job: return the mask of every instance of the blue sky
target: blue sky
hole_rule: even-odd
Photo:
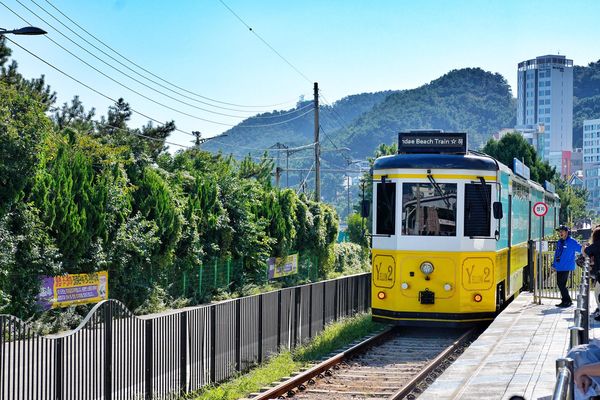
[[[599,60],[597,17],[600,13],[600,0],[534,1],[516,0],[320,1],[223,0],[245,23],[297,68],[306,78],[283,61],[218,0],[177,1],[143,0],[0,0],[0,27],[12,29],[30,24],[49,31],[48,37],[9,36],[16,42],[49,63],[112,98],[123,97],[136,110],[161,121],[175,120],[179,129],[189,132],[199,130],[207,137],[219,134],[242,119],[214,114],[218,112],[240,116],[252,115],[249,111],[292,107],[301,94],[312,99],[312,82],[317,81],[327,102],[333,102],[347,95],[391,89],[411,89],[427,83],[453,69],[475,66],[502,74],[515,91],[517,62],[540,55],[560,53],[573,60],[577,66]],[[44,63],[9,43],[20,70],[27,77],[46,76],[47,81],[58,94],[58,106],[78,94],[87,108],[95,107],[98,114],[105,114],[110,101],[60,74]],[[129,64],[67,20],[52,5],[78,24],[126,57],[164,80],[152,79],[180,93],[171,92],[141,78],[88,45],[45,12],[51,14],[92,43],[136,71],[149,75]],[[135,82],[99,61],[66,39],[58,30],[94,54],[150,86],[180,100],[211,111],[203,111],[178,102]],[[104,73],[128,87],[171,108],[162,107],[113,82],[56,46],[49,37]],[[171,141],[190,146],[192,137],[176,132]],[[148,122],[146,117],[135,115],[131,125],[139,126]],[[196,94],[224,102],[253,107],[230,106],[200,98]],[[189,92],[170,87],[170,82]],[[182,97],[181,92],[194,100]],[[237,109],[226,110],[214,106]]]

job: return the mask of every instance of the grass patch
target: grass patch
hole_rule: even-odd
[[[316,337],[307,345],[299,347],[292,352],[286,351],[274,356],[268,361],[248,372],[218,386],[207,387],[192,395],[185,396],[189,399],[202,400],[233,400],[246,397],[251,393],[256,392],[262,388],[289,375],[312,362],[320,359],[333,351],[383,327],[384,325],[372,322],[370,314],[361,314],[354,317],[342,320],[327,326],[324,331]]]

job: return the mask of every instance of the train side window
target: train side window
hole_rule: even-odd
[[[465,206],[464,229],[464,236],[471,237],[489,237],[491,220],[490,216],[491,210],[491,186],[479,183],[465,184]]]
[[[384,235],[395,235],[395,220],[396,198],[396,183],[391,182],[377,183],[377,218],[376,233]]]

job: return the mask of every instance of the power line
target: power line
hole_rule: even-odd
[[[182,111],[160,102],[149,97],[113,78],[87,62],[49,37],[46,38],[65,51],[83,63],[108,79],[147,100],[158,105],[185,116],[198,120],[219,125],[231,127],[237,126],[244,127],[248,127],[243,125],[234,125],[207,119]],[[254,127],[265,127],[283,124],[301,117],[310,112],[310,110],[305,113],[289,119],[285,121],[281,121],[274,123],[251,125]],[[26,23],[30,24],[30,22],[20,16],[2,2],[0,2],[3,6],[23,20]],[[212,113],[234,117],[236,116],[215,112]],[[184,102],[182,102],[195,108],[199,108]],[[143,84],[134,78],[133,79],[137,82]],[[175,99],[168,95],[165,96]],[[209,112],[210,110],[201,109]],[[310,104],[304,107],[305,108],[311,105]]]
[[[285,149],[262,148],[260,148],[248,147],[229,143],[221,142],[215,139],[211,139],[212,142],[221,144],[226,146],[239,148],[242,149],[252,150],[257,151],[280,151],[297,150],[295,151],[302,150],[312,148],[316,145],[313,143],[301,146],[295,148]]]
[[[343,129],[347,129],[348,124],[344,119],[337,111],[332,103],[328,101],[323,93],[321,91],[321,97],[326,101],[323,101],[331,107],[331,111],[337,116],[338,120],[338,122],[341,122],[340,125]]]
[[[186,105],[195,109],[218,115],[236,118],[248,118],[248,116],[235,115],[207,109],[186,102],[154,88],[105,61],[85,48],[45,20],[25,5],[19,0],[15,0],[23,7],[66,39],[99,61],[135,82],[153,91],[177,102]],[[121,62],[97,47],[82,37],[40,6],[34,0],[30,0],[45,12],[87,43],[105,55],[121,65],[144,79],[146,79],[155,84],[178,95],[193,101],[213,107],[232,111],[236,111],[248,113],[257,113],[253,110],[243,110],[217,106],[198,100],[180,93],[144,76]],[[276,118],[295,113],[304,108],[311,106],[308,104],[303,107],[276,115],[256,115],[252,118],[265,119]],[[46,38],[79,60],[92,68],[93,67],[53,40],[46,35]],[[7,4],[1,3],[7,8],[25,22],[31,25],[32,24],[5,5]],[[112,80],[116,83],[129,90],[133,90],[118,81]],[[102,74],[110,79],[107,75]]]
[[[215,102],[216,103],[239,107],[254,108],[263,108],[274,107],[291,103],[293,101],[287,101],[275,104],[267,105],[244,105],[220,101],[209,97],[204,96],[186,89],[168,81],[160,77],[129,59],[117,51],[97,37],[88,31],[47,0],[45,0],[48,4],[64,17],[84,32],[114,53],[133,65],[154,77],[178,89],[198,97]],[[31,0],[34,4],[43,9],[40,5],[34,2],[36,1]]]
[[[183,112],[169,106],[156,101],[134,90],[129,88],[129,90],[154,103],[162,106],[177,113],[202,121],[230,127],[236,126],[240,128],[257,128],[274,126],[284,124],[302,117],[313,111],[310,109],[302,114],[286,120],[267,124],[259,124],[245,125],[242,123],[237,125],[233,125],[206,119]],[[12,40],[8,38],[6,39],[47,65],[85,87],[106,98],[113,102],[117,102],[113,98],[95,89],[70,75],[56,67]],[[131,110],[142,116],[162,125],[159,121],[131,108]],[[108,78],[116,82],[116,81],[100,71],[86,63],[90,67]],[[189,132],[177,129],[178,131],[193,136],[193,134]],[[0,4],[4,5],[1,1]]]
[[[255,32],[253,28],[248,25],[245,21],[222,0],[219,0],[242,24],[248,28],[251,33],[252,33],[261,41],[268,47],[286,63],[305,79],[307,81],[312,84],[314,80],[311,80],[282,55],[259,35]]]
[[[7,37],[4,38],[9,41],[40,61],[44,63],[58,72],[83,86],[101,96],[113,102],[113,103],[117,103],[117,101],[111,97],[99,91],[77,79],[51,64],[19,44],[11,39]],[[132,112],[142,116],[162,126],[165,124],[147,115],[132,108],[129,108]],[[191,133],[177,128],[174,130],[191,136],[195,136]]]

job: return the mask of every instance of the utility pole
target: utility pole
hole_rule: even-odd
[[[275,170],[275,175],[276,187],[279,188],[280,180],[280,178],[282,170],[278,165]]]
[[[192,131],[192,133],[195,137],[196,138],[194,143],[196,148],[199,148],[201,143],[203,142],[201,138],[201,132],[199,131]]]
[[[347,174],[347,214],[346,218],[347,224],[349,219],[350,213],[350,176],[351,175]]]
[[[315,153],[315,200],[320,203],[320,155],[319,132],[319,103],[318,84],[316,81],[314,84],[314,131]]]

